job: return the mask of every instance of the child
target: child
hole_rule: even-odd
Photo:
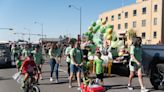
[[[18,70],[18,72],[22,64],[21,56],[20,56],[16,58],[16,66]]]
[[[90,82],[91,84],[91,79],[88,78],[88,72],[86,72],[88,71],[84,72],[83,82],[85,89],[88,85],[89,87]]]
[[[22,66],[21,66],[20,70],[25,77],[23,81],[22,88],[24,88],[26,80],[27,80],[30,75],[34,75],[36,72],[36,65],[33,59],[33,55],[31,54],[28,56],[27,57],[23,62]]]
[[[99,84],[99,83],[99,79],[101,83],[100,84],[103,85],[103,68],[104,64],[103,66],[104,61],[101,59],[101,53],[100,52],[96,52],[98,53],[96,54],[98,58],[94,60],[93,70],[94,74],[96,69],[96,83]]]

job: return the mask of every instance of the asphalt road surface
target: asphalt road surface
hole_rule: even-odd
[[[77,89],[77,84],[75,81],[73,84],[73,88],[68,88],[68,76],[66,72],[66,64],[62,64],[60,67],[59,78],[59,83],[57,84],[54,82],[50,82],[49,79],[50,72],[50,68],[48,63],[45,63],[43,67],[43,74],[44,80],[40,80],[40,84],[39,86],[41,90],[41,92],[78,92]],[[126,88],[128,80],[128,77],[125,77],[116,75],[112,75],[110,78],[105,78],[104,80],[105,88],[108,90],[105,92],[140,92],[140,88],[139,86],[138,79],[134,77],[133,84],[136,90],[130,91]],[[12,79],[12,75],[18,71],[14,68],[5,68],[7,69],[2,68],[1,70],[0,68],[0,92],[22,92],[24,91],[20,89],[20,84],[19,84],[14,80]],[[146,86],[146,87],[150,89],[150,92],[162,92],[164,91],[158,90],[154,90],[151,85],[149,79],[146,77],[144,77],[144,82]]]

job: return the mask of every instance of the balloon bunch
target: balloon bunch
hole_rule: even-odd
[[[119,40],[116,34],[113,30],[113,26],[106,23],[108,21],[104,20],[97,20],[97,21],[92,23],[88,28],[89,32],[88,30],[86,33],[83,34],[89,38],[89,40],[93,41],[96,45],[98,45],[102,44],[103,40],[106,40],[107,42],[111,42],[111,46],[116,47],[114,48],[124,45],[121,43],[123,42]]]

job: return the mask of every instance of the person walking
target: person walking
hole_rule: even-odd
[[[78,89],[76,90],[80,90],[81,80],[81,75],[83,63],[82,60],[83,62],[83,53],[80,47],[80,43],[76,42],[74,45],[74,48],[71,49],[70,54],[71,59],[70,70],[71,74],[70,72],[69,83],[69,88],[72,88],[72,82],[73,74],[76,73],[77,77]]]
[[[50,61],[49,60],[51,70],[50,75],[50,79],[51,83],[53,81],[53,77],[54,67],[55,69],[56,79],[56,83],[60,82],[59,81],[58,78],[58,74],[59,62],[57,62],[58,54],[58,49],[56,43],[54,44],[52,44],[49,51]]]
[[[40,46],[38,45],[37,45],[34,50],[35,51],[32,51],[35,64],[36,64],[37,72],[38,70],[37,77],[37,81],[38,83],[39,79],[42,79],[42,73],[41,69],[42,59],[43,61],[42,53],[38,50],[40,50]]]
[[[103,85],[104,83],[103,84],[104,71],[103,66],[104,68],[104,62],[101,58],[101,54],[102,53],[98,52],[95,54],[97,55],[97,59],[94,60],[93,69],[93,73],[95,74],[96,72],[96,83],[99,84],[99,80],[100,80],[100,84]]]
[[[70,75],[70,61],[71,63],[70,52],[71,50],[74,46],[73,42],[70,42],[68,47],[66,48],[65,52],[67,65],[67,70],[69,77]]]
[[[129,90],[133,90],[134,89],[131,84],[132,82],[133,76],[134,78],[134,73],[137,72],[138,73],[138,77],[141,88],[141,92],[148,92],[149,90],[145,88],[143,81],[142,74],[142,56],[141,58],[142,54],[142,50],[141,47],[142,39],[139,37],[135,37],[137,38],[133,38],[132,43],[132,45],[130,47],[130,55],[131,55],[129,64],[130,74],[129,78],[128,87]]]

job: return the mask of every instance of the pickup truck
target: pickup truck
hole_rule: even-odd
[[[142,47],[143,51],[143,55],[142,57],[144,72],[146,74],[150,77],[150,81],[152,85],[153,85],[155,89],[162,88],[163,90],[164,86],[164,45],[143,45]]]

